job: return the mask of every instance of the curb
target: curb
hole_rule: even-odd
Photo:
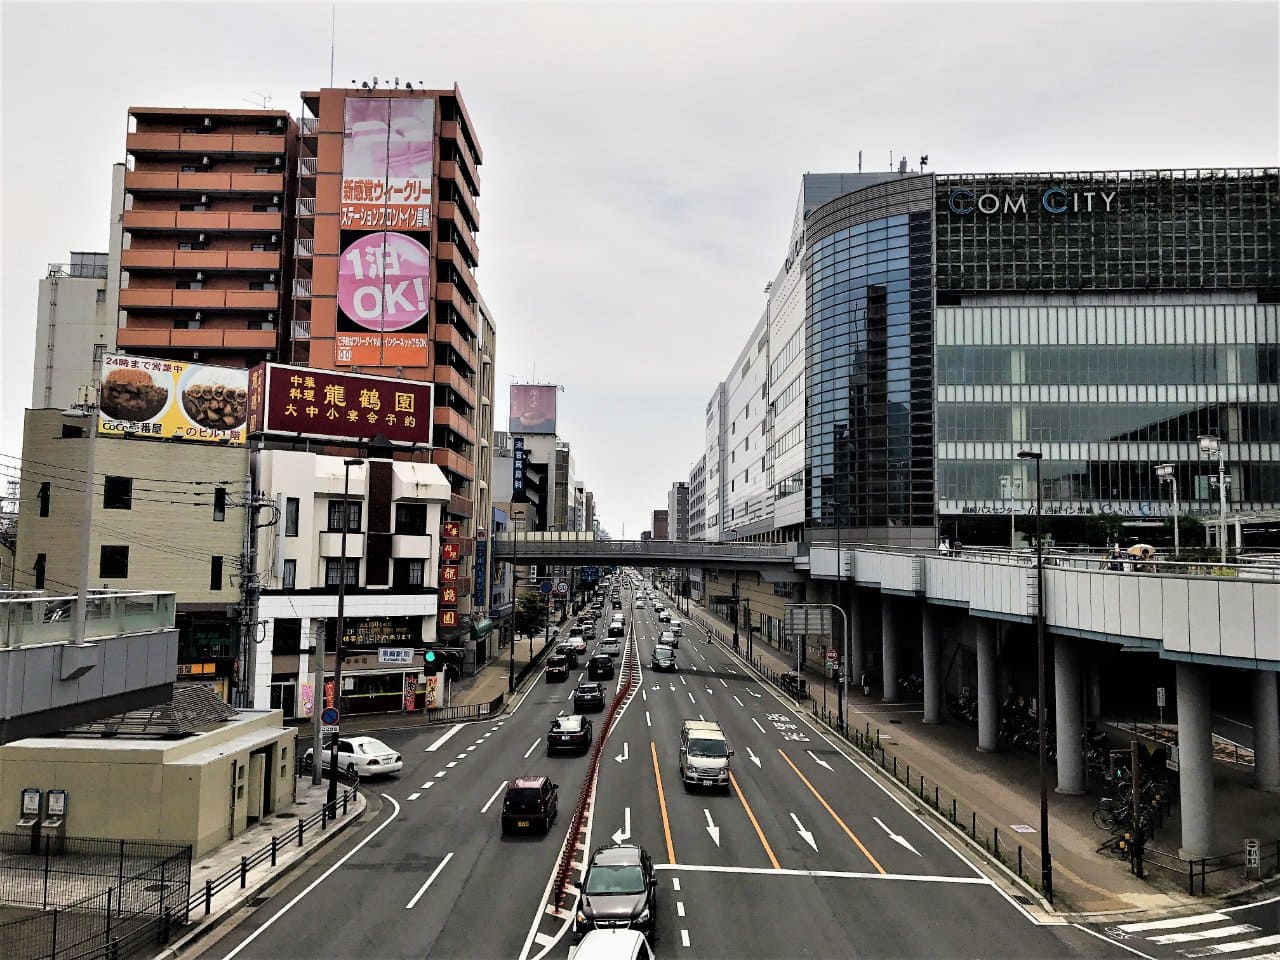
[[[313,854],[321,850],[350,826],[360,819],[369,806],[367,797],[357,792],[359,807],[340,823],[330,828],[307,852],[265,876],[255,884],[248,884],[245,889],[222,909],[216,909],[196,922],[192,929],[157,954],[152,955],[152,960],[178,960],[183,950],[205,937],[227,915],[239,909],[242,905],[255,897],[273,883],[289,875],[300,866],[310,861]]]

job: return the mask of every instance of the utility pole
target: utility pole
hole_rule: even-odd
[[[363,465],[365,461],[357,458],[344,459],[344,481],[340,554],[339,587],[337,606],[337,625],[334,654],[334,701],[339,713],[339,726],[342,714],[341,691],[342,644],[344,629],[347,557],[347,537],[350,524],[349,499],[349,475],[351,466]],[[337,794],[337,775],[339,730],[332,738],[330,753],[330,780],[328,788],[327,803],[331,805],[336,804]]]

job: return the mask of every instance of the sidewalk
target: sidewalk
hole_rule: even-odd
[[[344,810],[341,798],[345,784],[340,783],[336,817],[303,830],[301,846],[298,842],[300,822],[322,810],[325,805],[328,781],[313,786],[309,775],[297,777],[296,804],[261,821],[192,863],[191,888],[192,907],[188,926],[180,930],[178,937],[156,956],[156,960],[178,957],[192,943],[213,929],[221,918],[257,897],[268,886],[314,857],[331,841],[360,819],[367,807],[367,799],[357,791]],[[273,836],[276,840],[275,866],[269,856],[242,871],[242,860],[270,847]],[[233,872],[240,872],[238,876],[206,899],[207,884],[217,887],[220,879]]]
[[[460,680],[450,692],[450,704],[456,706],[489,702],[509,690],[509,678],[512,673],[511,665],[512,650],[504,644],[474,676]],[[544,648],[546,633],[535,635],[530,645],[529,638],[517,638],[514,647],[514,673],[518,676],[520,671],[532,658],[536,660]],[[550,633],[552,647],[556,644],[558,633],[569,626],[567,622],[562,628],[552,624]]]
[[[849,696],[849,730],[872,743],[870,755],[884,759],[886,771],[895,771],[901,784],[904,772],[914,794],[922,776],[925,805],[932,806],[935,788],[945,817],[954,797],[965,836],[971,832],[989,850],[995,838],[1007,863],[1015,860],[1019,843],[1025,858],[1024,877],[1039,881],[1039,795],[1037,762],[1034,756],[1004,752],[989,755],[976,751],[976,730],[952,723],[924,726],[920,703],[886,703],[851,686]],[[1129,874],[1127,863],[1095,851],[1103,839],[1092,821],[1094,797],[1049,795],[1051,844],[1056,909],[1086,914],[1114,914],[1167,909],[1203,903],[1184,894],[1166,892]],[[776,673],[794,672],[794,660],[758,637],[750,644],[757,667]],[[805,671],[818,713],[823,712],[824,686],[829,713],[836,714],[838,697],[836,685],[808,664]],[[732,635],[732,624],[694,606],[692,619],[724,641]],[[747,648],[745,636],[739,637],[744,655]],[[877,741],[886,753],[877,753]]]

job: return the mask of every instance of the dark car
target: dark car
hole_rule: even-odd
[[[607,680],[614,678],[614,668],[611,656],[607,653],[595,653],[587,662],[587,677],[592,680]]]
[[[565,656],[557,652],[549,656],[547,660],[545,673],[547,682],[561,682],[567,680],[569,675],[569,661]]]
[[[643,848],[634,844],[613,844],[598,848],[591,856],[582,885],[582,895],[573,926],[573,938],[576,943],[590,930],[598,928],[627,927],[641,931],[652,942],[656,934],[656,879],[651,858]]]
[[[676,656],[672,647],[660,644],[656,646],[650,664],[652,670],[675,672],[677,668]]]
[[[551,782],[551,777],[517,777],[508,787],[502,799],[502,830],[504,834],[519,830],[541,829],[544,834],[550,831],[560,807],[560,784]]]
[[[593,727],[591,719],[578,715],[562,715],[552,719],[546,740],[546,746],[548,755],[559,751],[577,751],[586,752],[591,746],[593,735]]]
[[[619,598],[616,597],[611,600],[612,609],[621,609],[622,603]]]
[[[591,681],[583,681],[578,684],[573,693],[573,705],[575,713],[603,710],[605,700],[603,687],[600,683]]]
[[[575,645],[567,642],[558,645],[555,649],[553,655],[561,655],[565,657],[568,663],[569,669],[576,669],[579,664],[579,655]]]
[[[586,639],[591,640],[596,639],[597,633],[597,626],[593,621],[584,627],[584,635]]]

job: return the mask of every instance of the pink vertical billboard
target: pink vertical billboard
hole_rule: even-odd
[[[434,154],[434,100],[424,98],[348,97],[344,106],[344,137],[341,194],[341,230],[368,230],[429,231]]]

